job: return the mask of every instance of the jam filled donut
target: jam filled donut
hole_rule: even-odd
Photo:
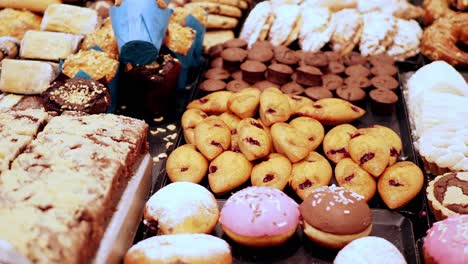
[[[303,230],[307,237],[318,244],[326,247],[338,249],[342,248],[352,241],[359,238],[367,236],[371,233],[372,225],[372,215],[369,207],[362,196],[344,188],[334,186],[325,186],[315,190],[302,202],[299,208],[303,219]]]
[[[176,234],[170,235],[155,236],[144,240],[131,247],[125,256],[123,264],[139,264],[144,263],[149,264],[172,263],[215,264],[232,264],[232,257],[230,247],[224,240],[214,236],[203,234]]]
[[[286,242],[296,231],[299,221],[300,215],[297,203],[281,191],[276,189],[265,187],[258,187],[252,186],[237,192],[228,199],[221,211],[220,222],[224,231],[231,239],[240,244],[255,247],[275,246]]]
[[[195,233],[211,233],[217,223],[219,216],[219,210],[217,202],[213,194],[200,185],[188,182],[176,182],[168,185],[156,192],[148,201],[145,206],[144,215],[144,224],[148,226],[151,230],[160,234]]]

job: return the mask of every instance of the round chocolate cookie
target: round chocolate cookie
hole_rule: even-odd
[[[239,48],[244,49],[246,48],[248,43],[244,40],[239,38],[234,38],[236,39],[233,39],[226,41],[223,45],[224,48]]]
[[[325,98],[333,98],[333,95],[331,91],[323,87],[319,86],[320,87],[310,87],[305,89],[305,91],[304,91],[307,96],[313,100],[317,100]]]
[[[211,68],[213,69],[209,69],[204,75],[205,78],[208,79],[225,80],[229,78],[230,77],[230,73],[227,71],[221,68]]]
[[[298,84],[306,86],[321,86],[322,84],[322,73],[318,68],[310,66],[302,66],[298,68],[297,67],[296,72],[297,76],[296,81]]]
[[[345,81],[344,81],[346,85],[363,88],[364,89],[368,88],[371,86],[371,82],[367,77],[359,76],[353,76],[346,78]]]
[[[399,83],[395,78],[390,76],[383,75],[381,76],[376,76],[371,79],[371,82],[374,87],[378,89],[387,89],[394,90],[398,88],[399,87]]]
[[[258,61],[263,63],[267,63],[271,61],[273,58],[274,54],[272,50],[271,49],[261,48],[254,48],[248,51],[248,60]]]
[[[253,87],[257,88],[262,91],[269,88],[280,88],[280,86],[267,80],[263,80],[263,81],[258,82],[252,85]]]
[[[266,49],[273,50],[274,48],[274,47],[269,41],[263,40],[258,40],[260,41],[256,41],[252,46],[251,49],[257,49],[255,48]]]
[[[341,54],[339,52],[331,51],[325,51],[324,53],[327,58],[329,62],[335,61],[336,62],[341,62],[342,58]]]
[[[297,65],[300,59],[297,55],[296,52],[284,46],[278,46],[274,48],[274,57],[276,62],[279,63],[288,65],[292,66]]]
[[[357,52],[350,52],[342,57],[343,61],[345,65],[350,66],[359,64],[364,65],[367,63],[367,59]]]
[[[372,56],[371,56],[369,60],[372,65],[375,66],[385,64],[395,65],[395,61],[394,58],[384,53],[381,54]]]
[[[339,74],[343,73],[345,71],[345,67],[341,62],[335,61],[331,61],[328,65],[327,71],[328,73]]]
[[[336,91],[337,96],[342,99],[354,104],[359,104],[363,101],[366,96],[366,93],[362,89],[358,87],[348,86],[343,86],[339,88]]]
[[[240,64],[244,61],[247,56],[247,51],[243,49],[237,48],[230,48],[226,49],[221,52],[221,56],[223,59],[223,67],[227,70],[231,72],[233,72],[239,70]]]
[[[280,85],[287,83],[291,80],[291,74],[294,72],[292,68],[287,65],[281,64],[273,64],[268,67],[266,79],[271,82],[276,83]]]
[[[312,66],[318,68],[323,72],[325,72],[328,68],[329,61],[327,57],[324,53],[320,52],[315,53],[311,52],[303,52],[302,57],[302,63],[303,65]]]
[[[220,57],[218,57],[212,60],[210,65],[211,65],[212,68],[223,68],[223,59]]]
[[[394,110],[394,106],[398,100],[398,96],[391,90],[385,89],[375,89],[370,92],[371,104],[371,108],[373,113],[383,115],[391,114]]]
[[[337,89],[343,85],[343,79],[339,76],[335,74],[330,74],[323,75],[322,78],[323,87],[329,90],[333,91]]]
[[[357,65],[348,66],[345,71],[346,75],[351,76],[360,76],[365,77],[369,76],[370,72],[368,68],[360,64],[355,64]]]
[[[303,93],[304,92],[304,88],[300,85],[295,82],[290,82],[285,84],[280,88],[282,92],[283,92],[290,95],[299,95]]]
[[[232,80],[227,84],[226,88],[228,91],[237,92],[238,92],[246,88],[250,87],[250,85],[242,80]]]
[[[381,64],[371,68],[371,73],[376,76],[380,76],[384,75],[391,76],[395,76],[398,72],[398,68],[393,65],[387,64]]]
[[[215,79],[207,79],[200,84],[199,88],[204,91],[211,92],[223,90],[226,88],[226,84],[224,81]]]
[[[242,72],[242,79],[247,82],[252,83],[258,82],[265,79],[265,72],[268,68],[263,63],[256,61],[248,60],[243,63],[242,63],[240,67]]]
[[[221,54],[224,49],[223,44],[218,44],[209,48],[208,52],[207,52],[211,58],[215,58],[221,56]]]
[[[240,80],[244,79],[242,77],[242,71],[238,70],[240,71],[236,71],[231,74],[231,78],[236,80]]]
[[[80,78],[73,78],[65,81],[54,81],[46,91],[41,94],[43,100],[45,109],[48,111],[53,111],[61,113],[63,111],[73,111],[82,112],[90,114],[105,113],[111,102],[111,96],[107,87],[96,81]]]

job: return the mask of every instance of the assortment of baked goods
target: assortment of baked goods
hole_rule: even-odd
[[[245,23],[240,34],[240,38],[246,40],[250,48],[257,41],[269,41],[273,46],[288,45],[297,40],[302,50],[309,52],[318,52],[329,43],[332,50],[343,55],[352,51],[357,47],[364,56],[384,54],[392,56],[397,60],[402,61],[419,53],[419,43],[422,36],[422,30],[416,20],[406,20],[423,15],[420,8],[414,7],[404,1],[400,1],[400,6],[395,9],[392,8],[398,3],[374,3],[370,4],[365,1],[358,1],[354,5],[334,7],[315,1],[299,1],[295,2],[279,1],[267,1],[255,6]]]

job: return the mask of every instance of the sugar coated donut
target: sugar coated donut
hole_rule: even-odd
[[[405,264],[407,263],[399,250],[391,243],[385,239],[373,236],[369,236],[354,240],[342,249],[337,255],[334,261],[334,264],[372,264],[376,263],[383,264]]]
[[[229,245],[223,240],[214,236],[203,234],[174,234],[172,235],[165,235],[152,237],[142,241],[131,247],[125,256],[124,260],[124,264],[169,264],[180,263],[203,264],[232,264],[232,258]]]
[[[307,237],[313,241],[323,246],[331,248],[342,248],[350,242],[361,237],[367,236],[371,233],[372,225],[372,215],[370,209],[363,196],[346,189],[333,185],[319,188],[313,191],[301,204],[299,208],[303,219],[302,227]]]
[[[281,191],[279,190],[267,187],[258,187],[252,186],[237,192],[228,199],[221,211],[220,222],[224,231],[231,239],[240,244],[254,247],[275,246],[283,243],[291,237],[295,232],[299,223],[300,214],[297,203]]]
[[[468,258],[468,215],[459,215],[457,216],[451,216],[443,221],[437,222],[429,229],[425,238],[423,248],[425,263],[430,264],[440,264],[465,263]]]
[[[144,223],[151,229],[158,232],[158,234],[195,233],[210,233],[216,225],[219,217],[219,210],[217,202],[214,196],[205,188],[196,184],[188,182],[176,182],[168,185],[161,189],[153,195],[145,205],[144,216]]]

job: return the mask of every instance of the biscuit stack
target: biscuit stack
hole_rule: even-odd
[[[207,12],[206,23],[207,32],[206,32],[203,45],[206,50],[215,45],[234,38],[234,34],[233,30],[239,25],[239,21],[243,15],[252,3],[251,0],[194,0],[188,1],[183,0],[179,1],[173,1],[170,6],[177,12],[177,8],[183,7],[191,10],[201,8]]]

